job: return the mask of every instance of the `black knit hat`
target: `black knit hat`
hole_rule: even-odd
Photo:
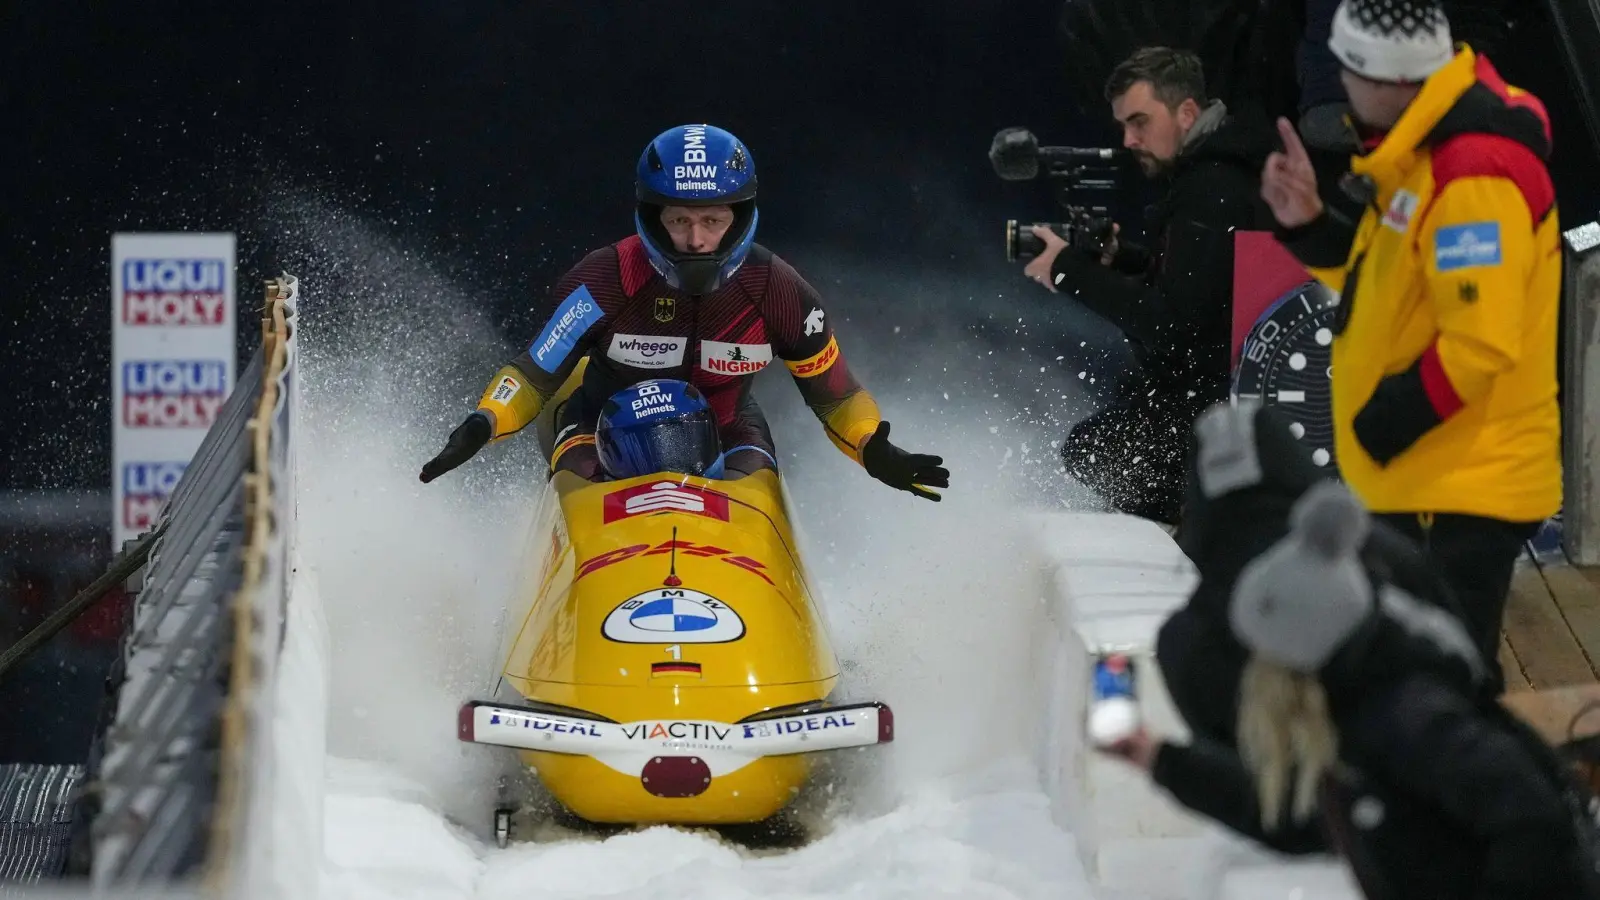
[[[1419,83],[1453,59],[1454,50],[1448,21],[1438,0],[1342,0],[1335,14],[1328,46],[1344,67],[1369,80],[1399,83]]]

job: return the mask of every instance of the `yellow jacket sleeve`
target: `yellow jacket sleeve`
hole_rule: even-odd
[[[1313,278],[1325,285],[1336,294],[1342,294],[1348,271],[1345,267],[1320,267],[1306,266],[1306,270]]]
[[[854,377],[844,359],[835,336],[829,334],[825,346],[815,354],[803,359],[784,361],[805,401],[822,423],[828,438],[839,450],[860,464],[860,449],[878,428],[882,416],[874,398]]]
[[[543,401],[537,390],[527,383],[525,377],[515,366],[508,364],[497,371],[480,398],[478,410],[488,416],[492,426],[492,440],[500,440],[513,434],[530,424],[538,415],[542,408]]]
[[[1452,180],[1435,200],[1421,228],[1418,245],[1439,330],[1436,352],[1443,373],[1461,404],[1469,404],[1486,396],[1496,375],[1513,367],[1520,354],[1524,311],[1528,302],[1528,287],[1534,262],[1534,232],[1528,205],[1515,183],[1503,176],[1483,175]]]
[[[1525,199],[1512,181],[1500,175],[1476,175],[1450,181],[1423,216],[1414,247],[1436,321],[1437,337],[1407,370],[1384,377],[1352,423],[1356,438],[1378,464],[1384,465],[1464,407],[1488,396],[1496,376],[1512,367],[1521,352],[1521,336],[1534,250],[1532,222]]]

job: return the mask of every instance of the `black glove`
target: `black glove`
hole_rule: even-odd
[[[1380,466],[1385,466],[1444,420],[1433,405],[1424,385],[1420,360],[1405,372],[1384,377],[1369,400],[1353,419],[1352,430],[1359,443]]]
[[[923,487],[949,488],[949,471],[942,467],[942,457],[930,455],[909,453],[889,443],[890,423],[884,420],[861,449],[860,456],[863,466],[869,475],[891,486],[937,502],[941,500],[940,494]]]
[[[422,482],[427,483],[466,462],[486,444],[492,435],[492,427],[487,416],[480,411],[474,411],[465,421],[452,432],[443,450],[423,466],[419,477]]]

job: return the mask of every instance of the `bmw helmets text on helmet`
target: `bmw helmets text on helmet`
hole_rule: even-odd
[[[723,285],[743,265],[753,243],[758,217],[755,201],[757,184],[753,159],[743,142],[727,131],[704,123],[674,127],[656,136],[646,147],[637,164],[635,227],[654,269],[673,287],[694,295],[709,294]],[[718,247],[710,253],[679,253],[660,220],[661,209],[671,206],[703,207],[720,205],[731,206],[735,219]]]
[[[641,475],[671,472],[713,478],[722,478],[723,470],[719,433],[715,415],[704,395],[690,383],[674,379],[649,379],[615,392],[602,404],[595,431],[596,447],[602,467],[612,478],[629,478]]]

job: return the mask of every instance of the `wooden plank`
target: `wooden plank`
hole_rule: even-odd
[[[1596,675],[1595,662],[1600,659],[1600,590],[1577,570],[1563,563],[1539,565],[1540,572],[1558,608],[1589,663],[1592,675]]]
[[[1507,639],[1506,634],[1502,631],[1499,643],[1498,658],[1503,674],[1506,692],[1525,691],[1533,689],[1521,664]]]
[[[1502,705],[1528,723],[1553,745],[1566,742],[1575,715],[1589,703],[1600,702],[1600,684],[1588,684],[1538,691],[1526,691],[1504,694],[1501,699]],[[1600,732],[1600,710],[1593,710],[1584,714],[1574,730],[1579,737]]]
[[[1600,588],[1600,568],[1592,567],[1581,567],[1579,570],[1590,582]]]
[[[1505,615],[1505,637],[1520,662],[1532,687],[1537,690],[1595,682],[1595,676],[1576,638],[1568,627],[1544,580],[1535,566],[1520,566],[1513,577]]]

